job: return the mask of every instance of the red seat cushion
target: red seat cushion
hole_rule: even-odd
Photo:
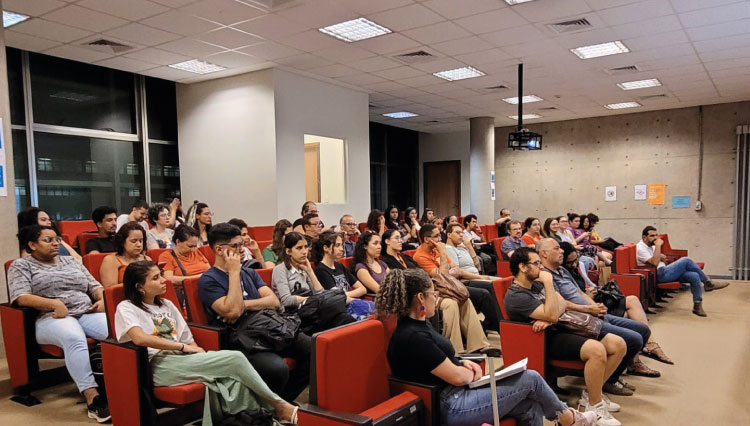
[[[189,384],[176,386],[164,386],[154,387],[153,390],[154,396],[158,399],[162,401],[177,405],[183,405],[202,400],[205,394],[205,386],[201,383],[193,383]]]
[[[659,289],[674,290],[678,290],[682,287],[680,282],[665,282],[663,283],[658,283],[657,285]]]
[[[550,363],[553,367],[562,368],[574,370],[584,370],[584,362],[579,360],[568,361],[560,360],[551,360]]]
[[[705,263],[703,262],[696,262],[697,265],[702,269],[704,269]]]

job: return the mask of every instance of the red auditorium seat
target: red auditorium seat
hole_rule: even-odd
[[[113,253],[95,253],[93,254],[87,254],[83,256],[83,264],[92,276],[99,282],[101,282],[100,273],[100,269],[104,258]]]
[[[508,277],[512,275],[510,271],[509,262],[503,259],[501,249],[502,244],[506,237],[499,237],[488,241],[493,244],[496,253],[498,257],[497,266],[497,277]],[[494,227],[496,233],[496,227],[492,226]]]
[[[342,264],[346,269],[350,269],[351,267],[351,265],[352,257],[344,257],[338,260],[338,262]]]
[[[673,249],[670,244],[668,234],[660,234],[658,237],[664,241],[661,251],[672,261],[676,260],[682,257],[688,257],[688,250],[680,249]],[[706,264],[704,262],[695,262],[702,270]]]
[[[215,254],[214,252],[208,244],[201,246],[199,249],[203,254],[206,258],[211,266],[213,266],[215,262]]]
[[[272,240],[256,240],[257,243],[260,250],[263,251],[264,249],[272,244]],[[262,261],[264,259],[257,259]]]
[[[273,239],[273,234],[274,224],[269,226],[247,226],[248,233],[253,239],[257,241],[261,240],[266,241]]]
[[[73,247],[78,247],[78,242],[77,238],[80,233],[97,232],[97,228],[93,220],[81,220],[79,221],[62,221],[58,222],[58,228],[62,236],[64,236],[66,242]]]
[[[94,232],[84,232],[86,233],[81,233],[77,235],[76,242],[79,252],[83,255],[87,254],[86,247],[86,243],[90,240],[98,237],[98,233]]]
[[[169,251],[170,249],[163,248],[159,248],[157,249],[151,249],[147,250],[147,253],[148,257],[152,259],[152,261],[157,262],[157,264],[162,253]]]

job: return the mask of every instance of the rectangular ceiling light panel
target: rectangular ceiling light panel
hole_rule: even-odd
[[[525,120],[541,118],[542,116],[535,114],[523,114],[522,118]],[[517,115],[508,116],[508,117],[514,120],[518,120],[518,116]]]
[[[214,72],[221,71],[227,68],[207,62],[195,59],[193,60],[185,61],[183,62],[169,65],[169,67],[193,73],[198,74],[206,74]]]
[[[616,85],[623,90],[630,90],[646,88],[661,86],[663,84],[657,79],[647,79],[643,80],[619,83]]]
[[[359,18],[322,28],[319,28],[319,31],[347,42],[353,42],[368,39],[393,32],[391,30],[375,23],[365,18]]]
[[[533,0],[505,0],[505,1],[507,4],[512,6],[515,5],[532,1],[535,1]]]
[[[621,103],[616,103],[605,105],[605,108],[614,110],[615,109],[621,109],[639,107],[642,105],[636,102],[623,102]]]
[[[542,101],[543,99],[535,95],[529,95],[521,97],[524,104]],[[514,97],[510,98],[506,98],[502,100],[510,104],[518,104],[518,97]]]
[[[3,27],[8,28],[19,23],[29,19],[29,16],[21,14],[15,12],[7,11],[3,10]]]
[[[383,116],[396,119],[415,117],[419,115],[417,114],[409,112],[403,111],[401,112],[396,112],[383,114]]]
[[[620,41],[616,41],[593,45],[586,46],[570,49],[573,53],[581,59],[588,59],[605,56],[630,52],[628,48]]]
[[[486,74],[472,67],[463,67],[460,68],[433,73],[434,76],[450,81],[454,81],[483,76]]]

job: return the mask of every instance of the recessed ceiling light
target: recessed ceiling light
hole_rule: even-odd
[[[391,118],[397,119],[415,117],[419,115],[414,113],[403,111],[400,112],[396,112],[383,114],[381,115]]]
[[[391,30],[375,23],[365,18],[356,19],[336,24],[323,28],[319,28],[319,31],[347,42],[353,42],[368,39],[393,32]]]
[[[575,55],[582,59],[587,59],[629,52],[629,49],[620,41],[615,41],[594,45],[586,46],[570,49]]]
[[[505,1],[507,4],[512,6],[513,5],[529,2],[535,0],[505,0]]]
[[[453,81],[471,78],[483,76],[486,74],[472,67],[463,67],[460,68],[433,73],[434,76],[450,81]]]
[[[15,12],[7,11],[3,10],[3,27],[8,28],[14,25],[29,19],[29,16],[21,14]]]
[[[227,68],[217,65],[196,59],[191,60],[169,65],[169,67],[181,70],[198,74],[205,74],[224,70]]]
[[[524,104],[542,101],[543,99],[535,95],[529,95],[521,97]],[[518,104],[518,97],[514,97],[510,98],[506,98],[502,100],[510,104]]]
[[[646,79],[644,80],[633,81],[629,82],[617,83],[617,86],[624,90],[631,90],[645,88],[661,86],[663,84],[657,79]]]
[[[624,102],[622,103],[616,103],[605,105],[605,108],[610,109],[621,109],[639,107],[642,105],[636,102]]]
[[[522,117],[524,120],[541,118],[542,116],[535,114],[523,114]],[[514,120],[518,120],[518,116],[517,115],[508,116],[508,117]]]

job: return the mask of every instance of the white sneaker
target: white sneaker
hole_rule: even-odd
[[[597,405],[591,406],[587,404],[585,411],[588,412],[593,412],[597,415],[597,420],[596,424],[599,426],[622,426],[622,423],[616,419],[610,414],[604,401],[600,401]]]
[[[597,421],[597,417],[596,413],[592,412],[586,412],[582,413],[577,410],[573,410],[574,418],[574,423],[570,426],[595,426]]]
[[[607,406],[609,412],[619,412],[621,408],[619,404],[610,400],[606,395],[607,394],[602,393],[602,399]],[[584,407],[589,405],[589,399],[588,395],[587,390],[584,389],[582,393],[581,397],[579,401],[579,407],[583,406]]]

